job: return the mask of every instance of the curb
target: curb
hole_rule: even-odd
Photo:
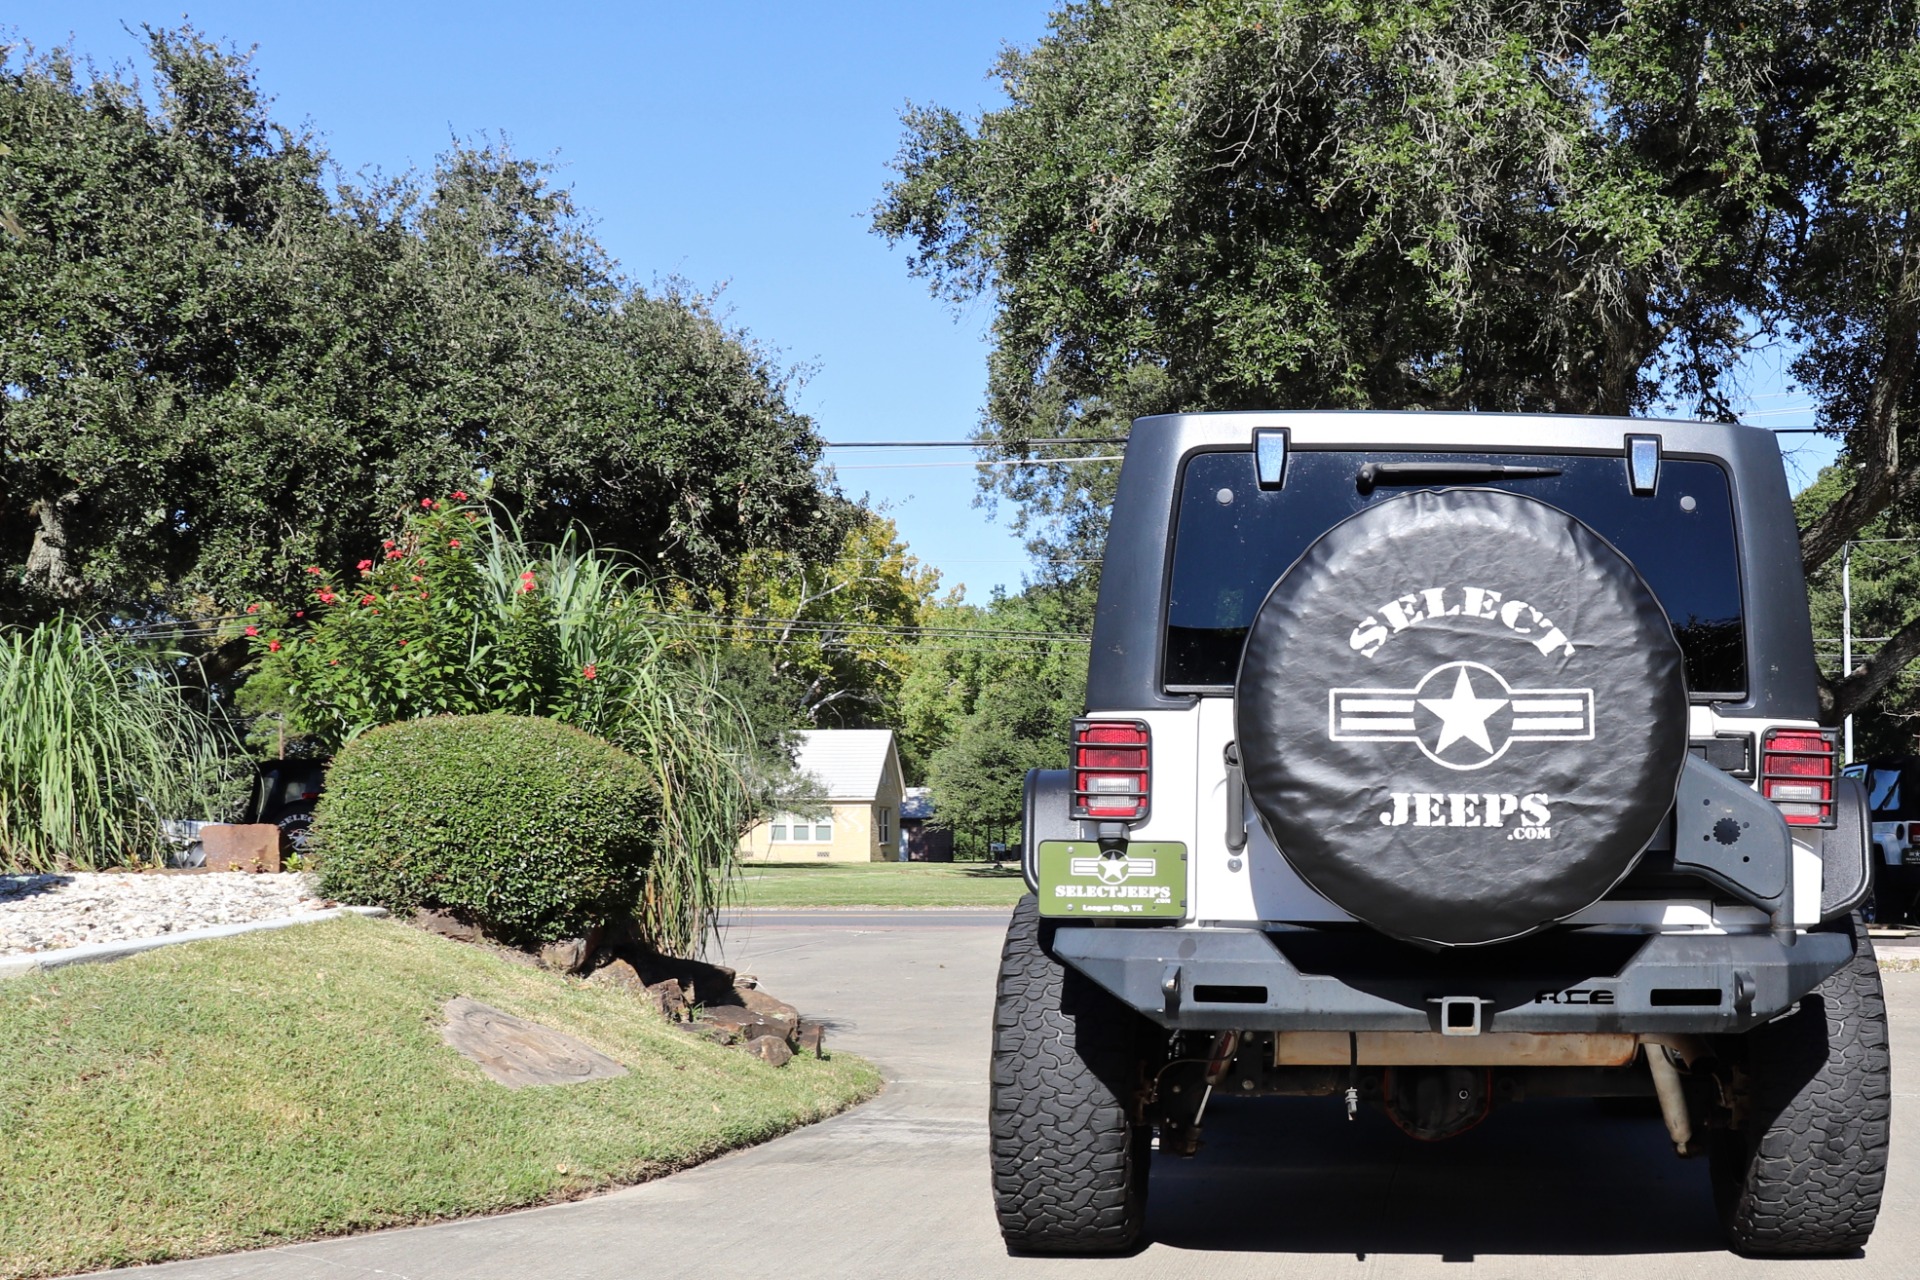
[[[87,944],[55,950],[0,958],[0,980],[79,964],[111,962],[164,947],[331,920],[348,914],[381,919],[390,913],[383,907],[346,906],[269,920],[217,926],[148,938],[106,943]]]

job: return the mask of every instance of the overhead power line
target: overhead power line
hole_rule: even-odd
[[[1042,438],[1000,441],[985,440],[937,441],[858,441],[824,442],[821,447],[831,449],[904,448],[1011,448],[1031,446],[1098,445],[1117,445],[1127,443],[1127,437],[1106,437],[1102,438]]]
[[[1010,459],[975,461],[955,461],[871,464],[834,465],[835,472],[871,469],[905,469],[971,467],[1007,467],[1065,465],[1122,460],[1122,455],[1096,455],[1092,456],[1036,459]]]

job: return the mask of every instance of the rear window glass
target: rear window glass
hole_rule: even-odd
[[[1205,453],[1188,460],[1182,484],[1170,587],[1163,683],[1172,691],[1218,691],[1232,688],[1249,623],[1274,582],[1327,528],[1375,503],[1428,486],[1382,486],[1360,494],[1354,478],[1365,463],[1482,461],[1561,468],[1560,476],[1486,481],[1486,486],[1534,497],[1580,518],[1632,560],[1666,611],[1684,652],[1689,687],[1697,697],[1744,698],[1747,682],[1744,626],[1729,485],[1724,471],[1714,463],[1668,458],[1661,463],[1657,495],[1635,496],[1629,491],[1622,457],[1436,453],[1295,451],[1288,459],[1284,489],[1260,490],[1251,452]]]

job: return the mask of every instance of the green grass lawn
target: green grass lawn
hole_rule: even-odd
[[[836,1112],[878,1088],[878,1073],[855,1056],[796,1060],[781,1069],[676,1032],[625,994],[536,970],[398,924],[354,918],[169,948],[122,961],[0,981],[0,1275],[25,1278],[182,1257],[573,1198],[596,1189],[655,1176]],[[580,1085],[504,1089],[440,1041],[440,1005],[462,994],[576,1036],[629,1067],[627,1076]]]
[[[854,906],[930,907],[935,906],[1012,906],[1026,890],[1017,863],[1007,862],[997,869],[990,863],[752,863],[741,866],[737,905],[752,908]]]

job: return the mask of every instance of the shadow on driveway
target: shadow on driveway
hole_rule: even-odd
[[[1588,1100],[1540,1100],[1497,1109],[1475,1130],[1444,1143],[1422,1143],[1403,1134],[1377,1109],[1348,1122],[1338,1099],[1218,1099],[1208,1116],[1205,1148],[1191,1161],[1155,1156],[1147,1232],[1152,1245],[1182,1250],[1343,1254],[1362,1260],[1373,1254],[1439,1256],[1443,1261],[1470,1262],[1483,1255],[1595,1256],[1724,1251],[1704,1159],[1678,1160],[1658,1119],[1610,1117]]]

